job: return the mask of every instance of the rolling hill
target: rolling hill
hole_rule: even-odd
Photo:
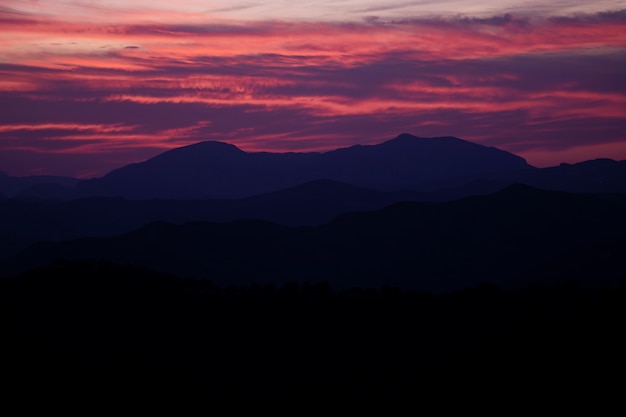
[[[578,279],[590,285],[602,285],[625,280],[624,275],[592,276],[577,276],[576,264],[592,265],[605,256],[605,271],[616,271],[626,234],[626,198],[622,195],[589,195],[544,191],[518,184],[489,196],[470,197],[452,202],[412,202],[398,203],[379,210],[345,214],[324,225],[312,227],[290,227],[260,220],[243,220],[227,223],[196,222],[179,225],[156,222],[124,235],[106,238],[86,238],[56,243],[37,243],[1,264],[3,274],[16,273],[35,266],[44,266],[55,259],[101,259],[147,267],[181,276],[209,279],[219,284],[306,282],[327,281],[338,287],[391,285],[420,290],[441,290],[467,287],[485,281],[504,286],[517,286],[536,281]]]

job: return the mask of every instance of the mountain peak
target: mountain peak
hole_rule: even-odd
[[[397,136],[394,140],[410,140],[419,139],[419,137],[413,135],[408,133],[401,133],[401,134]]]
[[[227,157],[235,157],[246,153],[234,145],[228,143],[216,141],[204,141],[193,144],[169,150],[147,161],[153,163],[157,161],[169,161],[174,162],[181,161],[181,163],[201,163],[201,161],[206,161],[220,159]]]
[[[464,140],[453,136],[429,137],[421,137],[406,133],[402,133],[395,138],[387,141],[379,145],[391,145],[414,146],[429,146],[427,147],[436,146],[459,146],[457,145],[470,146],[476,148],[488,148],[482,145]]]
[[[232,152],[245,153],[241,149],[234,145],[229,143],[218,141],[204,141],[174,149],[172,151],[184,150],[205,151],[209,151]]]
[[[407,143],[411,142],[412,143],[421,142],[429,140],[429,138],[425,138],[416,136],[408,133],[402,133],[395,138],[383,143],[383,144],[394,143]]]

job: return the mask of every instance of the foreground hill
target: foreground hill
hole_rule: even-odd
[[[420,138],[405,133],[396,138],[378,145],[364,146],[360,145],[323,153],[247,153],[232,145],[219,142],[204,142],[168,151],[144,162],[127,166],[113,171],[101,178],[81,182],[77,189],[79,195],[117,196],[135,199],[167,198],[174,199],[231,198],[248,196],[277,190],[320,179],[327,179],[364,187],[389,190],[415,189],[419,184],[460,178],[467,179],[489,174],[532,169],[522,158],[504,151],[472,143],[454,137]]]
[[[623,282],[626,277],[617,266],[626,247],[626,199],[620,195],[589,195],[542,191],[519,185],[488,196],[473,197],[446,203],[399,203],[377,211],[346,214],[323,226],[294,228],[257,220],[238,221],[231,223],[191,223],[176,225],[158,222],[119,237],[36,244],[0,265],[4,274],[19,272],[34,266],[44,266],[55,259],[103,259],[148,267],[182,276],[211,279],[218,284],[306,282],[328,281],[337,287],[390,285],[423,290],[442,290],[463,287],[486,281],[505,286],[518,286],[529,282],[576,279],[589,285],[602,285]],[[607,273],[596,276],[593,268]]]
[[[74,392],[128,388],[131,393],[148,390],[152,399],[157,392],[168,398],[183,388],[187,397],[203,401],[250,401],[275,405],[287,402],[334,406],[343,401],[357,407],[379,402],[416,409],[432,399],[440,409],[452,400],[475,401],[483,405],[491,398],[512,403],[553,403],[561,409],[576,397],[603,403],[621,401],[621,386],[612,376],[624,373],[623,353],[626,343],[620,332],[626,313],[626,289],[596,290],[569,285],[531,287],[509,292],[487,285],[441,295],[403,291],[391,288],[334,291],[328,284],[236,287],[219,287],[207,281],[183,280],[146,270],[102,262],[58,262],[48,268],[29,272],[15,279],[0,281],[0,324],[4,332],[0,352],[4,359],[3,376],[21,393],[36,394],[53,391]]]

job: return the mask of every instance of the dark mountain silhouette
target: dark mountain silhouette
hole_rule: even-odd
[[[110,236],[128,232],[154,221],[181,223],[192,221],[212,221],[217,222],[254,218],[290,225],[315,225],[330,221],[339,214],[355,211],[373,210],[399,201],[449,201],[471,195],[488,195],[516,182],[531,184],[538,188],[564,190],[575,192],[626,192],[626,161],[619,162],[606,159],[542,169],[532,169],[494,175],[457,184],[458,178],[421,184],[420,189],[429,191],[410,191],[382,192],[325,179],[315,180],[286,189],[239,199],[189,200],[131,200],[119,198],[101,198],[68,199],[68,188],[56,184],[42,183],[21,191],[14,199],[0,204],[0,226],[5,231],[0,238],[0,260],[14,254],[29,244],[41,240],[58,240],[90,236]]]
[[[220,142],[204,142],[171,150],[144,162],[123,167],[100,178],[80,182],[72,195],[56,190],[56,198],[73,198],[89,196],[119,196],[131,199],[152,199],[157,198],[178,199],[239,198],[276,191],[312,181],[326,179],[362,187],[387,191],[410,190],[426,193],[422,198],[434,201],[449,200],[477,194],[488,194],[516,183],[523,183],[537,188],[571,192],[595,193],[626,192],[626,162],[601,159],[540,169],[529,166],[522,158],[504,151],[475,144],[454,137],[422,138],[403,133],[396,138],[378,145],[359,145],[323,153],[247,153],[232,145]],[[30,195],[55,196],[52,189],[41,191],[33,190]]]
[[[222,198],[244,197],[277,190],[320,179],[329,179],[363,187],[387,190],[416,189],[421,184],[437,180],[474,178],[493,173],[532,169],[523,159],[510,153],[450,137],[432,138],[420,138],[407,134],[403,134],[394,139],[378,145],[365,146],[360,145],[323,153],[246,153],[232,145],[219,142],[204,142],[171,150],[144,162],[127,166],[113,171],[101,178],[81,182],[77,188],[79,195],[118,196],[134,199],[166,198],[183,199]]]
[[[507,286],[518,286],[530,281],[567,280],[572,270],[554,267],[563,260],[584,259],[586,252],[595,259],[603,253],[597,249],[603,245],[612,248],[610,253],[621,253],[626,235],[626,198],[622,195],[590,195],[543,191],[520,185],[515,185],[495,194],[441,203],[398,203],[377,211],[346,214],[325,225],[314,227],[289,227],[257,220],[238,221],[231,223],[190,223],[179,225],[157,222],[120,237],[96,239],[83,239],[59,243],[38,243],[1,265],[5,274],[47,264],[57,258],[80,259],[106,259],[121,263],[130,263],[184,276],[210,279],[220,284],[304,282],[328,281],[339,287],[393,285],[414,289],[439,290],[464,287],[485,281]],[[587,283],[594,284],[596,277],[586,276]]]
[[[42,196],[42,192],[35,191],[31,194],[28,190],[34,187],[45,187],[46,193],[50,194],[51,189],[55,189],[54,198],[61,196],[65,197],[71,195],[70,192],[79,181],[78,179],[68,177],[56,176],[37,176],[15,177],[10,176],[0,170],[0,195],[4,195],[5,199],[17,196],[21,193],[26,193],[26,195],[33,195],[38,197]]]
[[[377,146],[359,146],[322,154],[250,154],[214,141],[172,151],[144,163],[123,168],[102,179],[80,183],[82,195],[125,195],[134,199],[96,197],[75,199],[66,182],[37,181],[0,191],[12,199],[0,202],[0,253],[16,255],[0,263],[0,277],[28,270],[16,278],[0,279],[0,323],[6,332],[0,353],[9,360],[2,370],[7,379],[31,387],[35,380],[49,390],[63,376],[85,385],[172,387],[186,382],[202,388],[202,399],[329,401],[342,399],[359,404],[375,398],[388,404],[406,401],[414,406],[417,398],[445,401],[495,397],[521,402],[538,395],[553,399],[559,387],[565,397],[621,398],[606,369],[621,371],[624,344],[617,331],[625,316],[626,193],[626,180],[626,161],[598,160],[537,170],[506,154],[451,138],[423,139],[405,135]],[[204,200],[140,199],[152,196],[186,197],[243,194],[245,198]],[[180,279],[145,267],[199,280]],[[455,291],[436,294],[411,291]]]
[[[72,199],[76,197],[74,186],[70,187],[69,186],[51,183],[39,183],[24,189],[15,194],[13,198],[24,200],[42,200],[49,201],[53,200],[58,201],[64,201]]]
[[[610,159],[596,159],[572,164],[564,163],[554,167],[494,173],[472,178],[456,178],[433,181],[419,185],[418,189],[423,192],[428,192],[432,201],[453,199],[471,195],[492,193],[511,185],[519,183],[542,189],[578,193],[626,193],[626,161],[617,161]]]
[[[178,223],[194,221],[206,221],[219,222],[250,218],[262,219],[289,225],[316,225],[328,222],[337,216],[346,212],[377,209],[398,201],[426,199],[430,196],[414,192],[383,192],[356,187],[330,180],[317,180],[305,184],[274,192],[241,199],[207,200],[129,200],[121,198],[91,198],[62,201],[31,199],[12,199],[0,203],[0,227],[6,235],[0,237],[0,260],[14,254],[31,243],[41,240],[51,240],[55,241],[82,237],[111,236],[128,232],[155,221]],[[17,238],[21,239],[19,245],[15,243]]]
[[[507,177],[506,175],[501,178],[510,181],[521,182],[531,186],[546,189],[582,193],[626,193],[626,161],[617,161],[609,159],[596,159],[573,164],[562,164],[558,166],[520,173]]]
[[[472,195],[492,193],[515,183],[522,183],[541,189],[588,193],[626,193],[626,161],[600,159],[539,169],[530,167],[520,158],[509,153],[475,144],[451,137],[423,138],[403,134],[394,139],[378,145],[364,146],[360,145],[323,153],[248,153],[223,142],[204,142],[172,150],[144,162],[127,166],[114,171],[101,178],[84,181],[66,177],[38,176],[15,178],[0,172],[0,200],[11,198],[35,200],[66,200],[89,197],[122,197],[130,199],[202,199],[241,198],[275,191],[314,181],[326,179],[366,188],[384,190],[410,190],[420,192],[419,200],[444,201]]]

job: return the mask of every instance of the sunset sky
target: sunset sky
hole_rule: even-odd
[[[425,137],[450,135],[513,152],[539,167],[602,157],[626,159],[626,1],[403,0],[252,1],[152,0],[121,1],[0,0],[0,170],[12,175],[52,174],[84,177],[99,176],[122,165],[143,160],[168,149],[210,139],[230,142],[247,151],[309,151],[383,142],[405,132]]]

